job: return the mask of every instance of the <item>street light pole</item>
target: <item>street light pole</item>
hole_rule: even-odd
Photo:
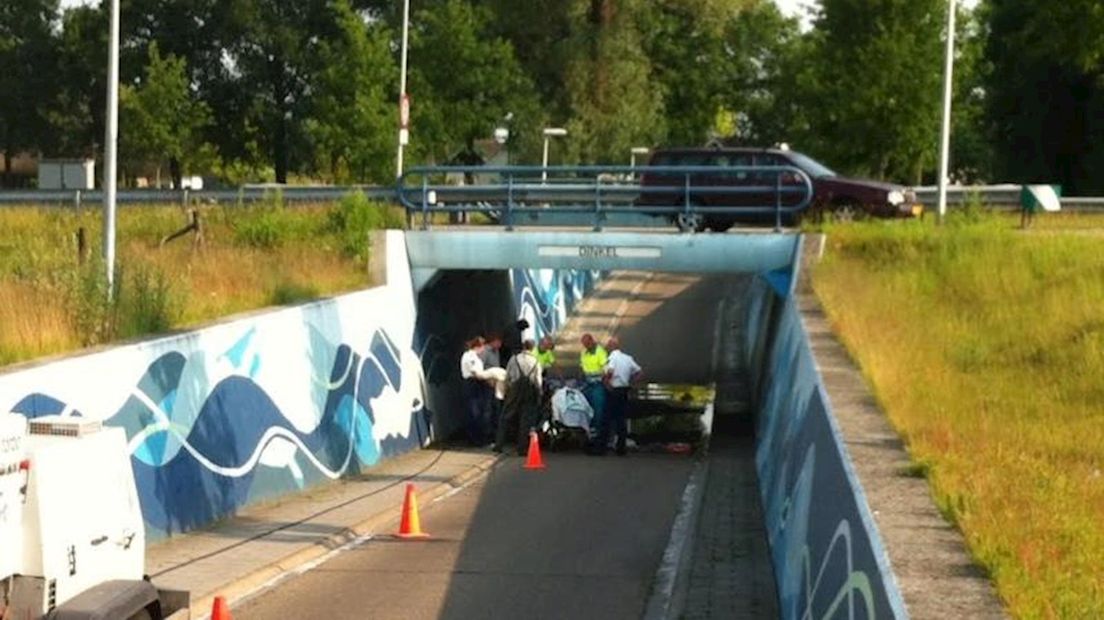
[[[545,184],[547,180],[547,171],[549,156],[549,146],[551,137],[563,137],[567,135],[567,130],[563,128],[544,128],[543,133],[544,139],[542,165],[542,184]]]
[[[940,164],[938,184],[938,220],[941,225],[945,218],[947,203],[947,190],[949,171],[950,140],[953,85],[953,72],[955,41],[955,26],[957,0],[950,0],[948,10],[944,90]]]
[[[118,133],[118,79],[120,15],[119,0],[110,0],[110,20],[108,66],[106,102],[104,169],[103,173],[104,203],[104,243],[103,254],[105,265],[108,298],[112,297],[114,289],[114,275],[116,228],[117,141]]]
[[[409,20],[410,0],[404,0],[400,70],[400,107],[408,105],[407,100],[407,65],[409,30]],[[409,129],[400,122],[398,137],[396,177],[401,177],[403,173],[404,155],[404,147],[409,138]]]

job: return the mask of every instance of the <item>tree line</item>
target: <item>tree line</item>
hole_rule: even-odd
[[[633,146],[702,145],[711,140],[753,145],[789,144],[846,173],[913,183],[935,182],[947,0],[823,0],[805,27],[763,0],[412,0],[408,90],[413,102],[407,163],[449,163],[503,126],[512,131],[508,146],[512,163],[538,163],[543,126],[564,126],[569,135],[554,148],[554,162],[627,162]],[[184,173],[215,176],[225,182],[308,179],[338,182],[387,182],[394,176],[401,2],[391,0],[122,0],[120,159],[125,175],[154,168],[177,180]],[[958,181],[1060,182],[1068,193],[1101,192],[1104,179],[1093,173],[1104,164],[1104,70],[1104,11],[1097,0],[983,0],[975,9],[959,8],[952,171]],[[102,152],[108,23],[105,6],[60,8],[57,0],[7,0],[0,5],[0,146],[5,184],[11,184],[11,157],[21,151],[56,156],[90,156]]]

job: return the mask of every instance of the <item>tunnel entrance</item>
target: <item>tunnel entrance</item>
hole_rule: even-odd
[[[624,350],[638,359],[652,385],[711,386],[714,391],[708,481],[703,487],[702,513],[693,520],[702,530],[693,540],[706,550],[692,557],[717,559],[717,544],[729,552],[723,562],[689,567],[700,584],[728,583],[727,601],[758,600],[746,617],[832,617],[843,605],[864,617],[903,617],[903,605],[874,521],[836,425],[795,294],[795,274],[801,259],[800,235],[680,235],[661,233],[516,232],[455,230],[409,232],[408,247],[412,279],[418,294],[418,337],[431,394],[459,393],[446,379],[457,374],[461,342],[475,332],[526,317],[534,336],[556,334],[560,364],[577,363],[579,336],[618,334]],[[447,400],[431,397],[438,435],[450,429]],[[610,245],[611,251],[581,251],[589,245]],[[767,600],[751,596],[756,592],[778,592]]]

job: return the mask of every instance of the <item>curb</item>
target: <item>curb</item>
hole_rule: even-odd
[[[709,477],[709,447],[714,416],[713,404],[709,404],[705,415],[708,419],[701,451],[688,480],[680,500],[680,506],[671,529],[670,537],[654,579],[643,616],[643,620],[673,620],[680,617],[686,602],[689,585],[689,576],[701,509],[704,499],[705,488]]]
[[[262,566],[246,575],[223,585],[191,602],[190,611],[192,618],[208,618],[216,596],[223,596],[232,605],[238,603],[299,568],[317,561],[343,547],[347,546],[376,532],[384,525],[399,518],[402,506],[378,512],[343,530],[320,538],[306,547],[291,553],[278,560]],[[492,455],[449,479],[418,493],[420,502],[426,505],[430,504],[484,476],[503,458],[499,455]],[[411,478],[409,482],[416,482],[416,478]]]

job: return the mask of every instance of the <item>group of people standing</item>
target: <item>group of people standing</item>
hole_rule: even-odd
[[[519,351],[502,367],[502,338],[494,335],[485,338],[476,336],[467,342],[467,348],[460,360],[468,439],[473,445],[484,446],[492,442],[495,452],[504,452],[508,440],[514,438],[518,455],[527,454],[530,431],[536,429],[541,421],[542,401],[546,398],[545,379],[550,373],[563,374],[556,366],[554,340],[546,336],[537,343],[530,339],[523,340]],[[579,368],[583,378],[583,393],[593,412],[591,441],[586,452],[596,455],[606,454],[612,433],[616,435],[616,453],[622,455],[626,454],[628,401],[631,384],[640,379],[642,369],[631,356],[623,352],[617,338],[610,337],[603,348],[590,333],[582,335]]]
[[[461,358],[460,366],[467,419],[468,440],[474,445],[483,446],[493,442],[495,451],[502,452],[509,438],[515,440],[518,454],[527,454],[529,431],[539,424],[545,374],[555,362],[552,339],[546,337],[541,340],[539,348],[532,339],[522,340],[520,351],[510,357],[504,368],[501,362],[502,338],[493,334],[487,338],[475,337],[467,342],[467,349]]]

